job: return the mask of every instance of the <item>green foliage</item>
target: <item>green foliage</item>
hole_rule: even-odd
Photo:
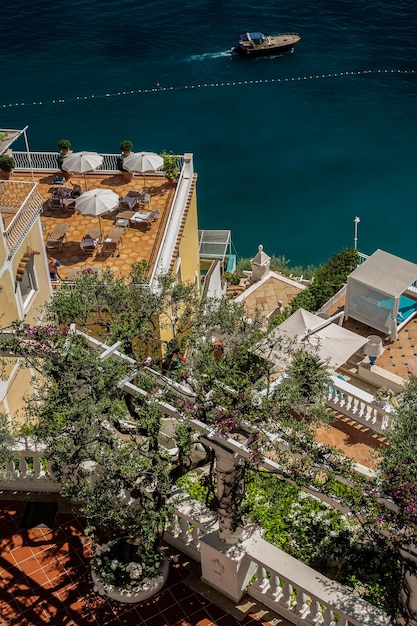
[[[295,350],[290,363],[286,370],[286,375],[274,393],[274,398],[280,407],[281,412],[288,414],[293,409],[315,423],[328,422],[329,416],[325,406],[325,402],[331,381],[328,369],[320,359],[317,353],[312,353],[301,350]]]
[[[249,472],[246,484],[246,505],[248,518],[260,526],[265,532],[265,539],[284,551],[328,576],[354,588],[358,595],[384,610],[390,609],[390,598],[393,582],[387,571],[396,571],[395,563],[391,563],[394,569],[386,567],[386,559],[391,560],[391,553],[382,545],[373,542],[359,523],[305,492],[272,474]],[[209,493],[207,476],[190,473],[178,480],[178,485],[190,496],[206,504]],[[214,506],[214,500],[210,499],[208,504]],[[334,482],[333,489],[338,490]]]
[[[69,150],[71,148],[71,144],[69,140],[65,139],[62,139],[57,142],[58,149],[59,148],[62,152],[62,150],[67,149]]]
[[[168,152],[164,150],[161,154],[164,160],[163,168],[162,169],[168,179],[176,181],[178,180],[180,173],[179,165],[180,163],[179,157],[171,152]]]
[[[416,425],[417,421],[417,378],[412,374],[404,387],[401,401],[391,422],[391,427],[384,432],[390,446],[382,450],[383,459],[380,468],[380,488],[382,492],[390,496],[398,507],[396,518],[392,513],[381,519],[381,523],[384,527],[391,528],[394,522],[401,539],[414,544],[417,540],[417,460],[415,452],[417,443]]]
[[[4,171],[5,172],[11,172],[16,166],[15,160],[10,156],[6,155],[2,155],[1,157],[0,155],[0,170]]]
[[[244,275],[243,271],[235,271],[234,273],[226,272],[224,272],[223,277],[224,280],[231,285],[239,285],[240,281],[244,276]]]
[[[278,272],[287,276],[296,276],[298,277],[303,276],[307,281],[313,278],[318,268],[312,265],[309,265],[305,267],[299,266],[291,266],[289,262],[292,262],[283,255],[278,256],[272,255],[270,263],[270,269],[273,271]],[[251,271],[251,263],[249,258],[243,258],[238,261],[236,272]]]
[[[216,500],[212,489],[211,488],[211,480],[209,474],[198,474],[192,471],[180,477],[177,482],[177,486],[187,493],[190,497],[204,503],[204,504],[210,508],[215,508]]]
[[[6,477],[7,473],[6,469],[9,462],[13,460],[14,454],[13,450],[14,440],[10,422],[8,416],[4,413],[0,413],[0,478]]]
[[[160,569],[163,559],[163,554],[157,551],[152,551],[139,554],[134,543],[130,543],[123,538],[119,538],[96,548],[93,556],[92,563],[95,571],[99,573],[100,584],[115,586],[121,589],[135,592],[140,591],[147,582],[160,574]]]
[[[133,143],[129,140],[122,140],[120,144],[120,150],[122,150],[124,152],[128,152],[132,150],[133,148]]]
[[[316,311],[328,301],[331,297],[337,293],[346,282],[347,278],[352,271],[357,267],[359,260],[358,251],[347,248],[338,253],[316,271],[313,283],[295,297],[291,303],[291,312],[295,311],[299,308],[303,308],[310,311]]]

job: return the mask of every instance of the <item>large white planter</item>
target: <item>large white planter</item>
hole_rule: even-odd
[[[135,592],[133,591],[119,588],[112,585],[104,584],[101,582],[99,574],[96,570],[91,567],[91,575],[96,589],[99,594],[122,603],[136,603],[141,602],[151,597],[160,591],[165,584],[169,573],[169,560],[164,556],[160,575],[154,578],[140,590]]]

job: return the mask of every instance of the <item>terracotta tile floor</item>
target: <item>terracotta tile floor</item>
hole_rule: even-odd
[[[146,190],[151,196],[149,210],[159,210],[160,214],[157,222],[147,231],[143,225],[139,228],[126,228],[119,256],[115,253],[113,257],[109,251],[103,251],[99,245],[96,255],[85,255],[80,248],[80,242],[90,228],[98,228],[99,224],[98,218],[82,216],[72,208],[65,210],[48,208],[48,201],[51,195],[53,175],[35,174],[39,192],[45,200],[44,208],[41,218],[45,241],[55,225],[64,223],[69,225],[69,231],[61,249],[48,250],[48,254],[52,255],[61,262],[60,274],[65,280],[71,269],[80,270],[89,267],[100,269],[109,266],[117,275],[125,275],[130,271],[132,263],[145,259],[152,267],[168,217],[175,191],[175,185],[171,184],[163,177],[150,175],[146,177]],[[93,173],[87,175],[87,189],[102,188],[113,190],[120,198],[126,197],[129,191],[141,191],[143,187],[143,176],[134,176],[130,182],[125,182],[120,174]],[[100,220],[104,238],[114,225],[115,215],[111,213],[102,215]],[[71,177],[71,184],[79,184],[84,188],[84,177],[75,175]],[[16,173],[14,180],[30,180],[30,174]]]
[[[67,626],[105,626],[109,625],[142,626],[277,626],[290,626],[286,622],[259,605],[240,614],[238,619],[231,614],[235,612],[212,602],[203,595],[194,591],[188,580],[198,580],[198,565],[167,549],[171,559],[169,579],[163,590],[155,597],[142,603],[126,605],[107,600],[94,592],[89,572],[86,548],[81,544],[82,526],[71,514],[57,514],[53,529],[44,528],[21,529],[25,503],[2,500],[0,504],[0,626],[34,626],[47,624]]]

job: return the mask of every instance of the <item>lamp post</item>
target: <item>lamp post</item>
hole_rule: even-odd
[[[360,222],[360,218],[356,216],[354,219],[354,250],[357,250],[358,238],[358,225]]]

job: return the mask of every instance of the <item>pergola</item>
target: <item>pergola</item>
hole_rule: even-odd
[[[391,340],[397,339],[399,328],[407,322],[417,312],[417,301],[404,295],[417,280],[417,265],[379,249],[350,274],[347,281],[347,290],[345,306],[345,319],[352,318],[389,335]]]

